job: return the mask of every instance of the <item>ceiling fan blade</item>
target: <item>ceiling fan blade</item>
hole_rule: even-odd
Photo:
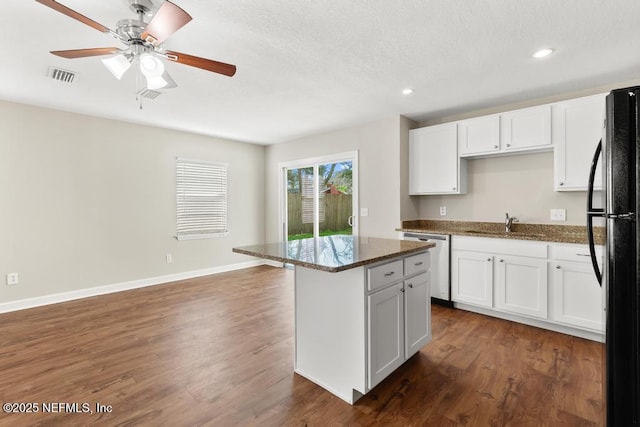
[[[179,29],[192,20],[191,16],[181,8],[169,1],[165,1],[154,15],[142,34],[140,38],[155,46],[160,44]]]
[[[113,54],[121,52],[120,48],[110,47],[103,48],[99,48],[79,49],[71,50],[51,51],[50,53],[54,54],[54,55],[69,59],[97,56]]]
[[[113,31],[101,24],[61,4],[54,0],[36,0],[36,1],[57,11],[81,22],[99,31],[107,33],[113,33]]]
[[[229,64],[211,60],[178,52],[174,51],[166,51],[166,56],[168,60],[213,72],[225,75],[231,77],[236,73],[236,66]]]

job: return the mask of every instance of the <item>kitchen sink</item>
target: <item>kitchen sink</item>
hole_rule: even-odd
[[[506,232],[496,232],[476,230],[464,230],[463,233],[478,234],[486,235],[503,236],[523,237],[544,238],[546,234],[538,233],[530,233],[513,231],[508,233]]]

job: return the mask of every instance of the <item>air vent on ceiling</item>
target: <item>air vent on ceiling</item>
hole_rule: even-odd
[[[50,65],[47,76],[55,80],[67,83],[72,83],[77,80],[79,73],[54,67],[51,66]]]
[[[142,89],[142,90],[138,92],[138,95],[143,98],[151,99],[155,99],[162,93],[154,90],[145,89]]]

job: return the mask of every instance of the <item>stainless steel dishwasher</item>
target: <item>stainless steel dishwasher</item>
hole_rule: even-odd
[[[454,307],[451,300],[450,281],[450,235],[416,233],[410,232],[405,232],[403,236],[403,240],[424,241],[434,243],[436,246],[429,251],[431,255],[431,294],[432,302],[443,305]]]

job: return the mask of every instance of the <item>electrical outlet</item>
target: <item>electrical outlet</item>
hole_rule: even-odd
[[[551,209],[550,214],[550,219],[553,221],[566,221],[566,209]]]
[[[172,254],[166,254],[166,262],[168,263],[172,263]]]
[[[10,273],[6,275],[6,281],[7,285],[11,286],[16,285],[19,283],[19,277],[17,272],[15,273]]]
[[[440,216],[446,216],[446,206],[440,206],[439,210],[440,214]]]
[[[360,216],[363,217],[367,217],[369,212],[368,213],[368,208],[361,208],[360,211]]]

